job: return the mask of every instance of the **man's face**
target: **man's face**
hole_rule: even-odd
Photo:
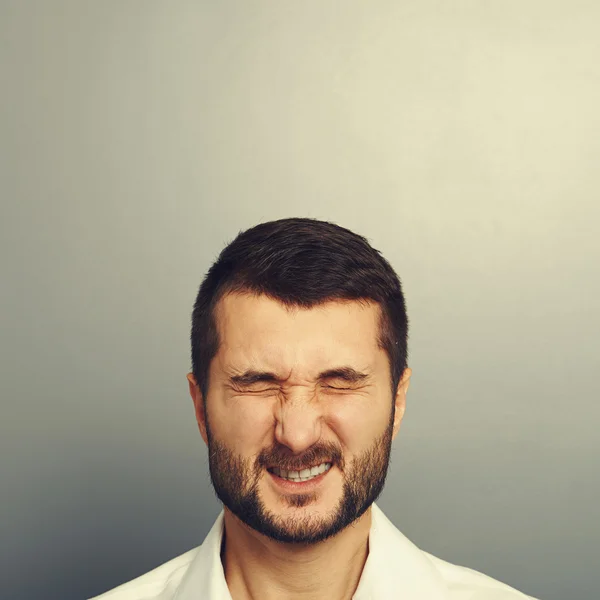
[[[281,304],[267,297],[232,294],[224,297],[218,306],[217,317],[221,346],[210,367],[210,388],[204,413],[204,403],[192,374],[188,375],[200,430],[209,450],[210,474],[218,499],[244,523],[261,533],[281,542],[315,543],[336,534],[364,513],[382,491],[387,472],[392,440],[397,433],[404,411],[410,369],[406,369],[393,404],[390,392],[390,370],[386,353],[377,346],[379,307],[373,304],[362,306],[357,302],[330,302],[319,307],[289,311]],[[301,482],[288,480],[297,471],[320,465],[328,471]],[[339,374],[325,372],[344,369]],[[273,472],[278,468],[289,472]]]

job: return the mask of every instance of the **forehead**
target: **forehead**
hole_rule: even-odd
[[[218,362],[225,368],[270,367],[276,369],[288,370],[299,367],[309,372],[316,372],[329,364],[345,362],[356,367],[373,365],[382,351],[378,346],[380,308],[375,302],[364,303],[356,301],[332,301],[310,308],[288,308],[279,302],[264,295],[227,294],[218,304],[216,314],[220,343]]]

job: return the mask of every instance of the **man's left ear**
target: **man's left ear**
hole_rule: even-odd
[[[412,370],[407,367],[404,371],[398,385],[397,392],[395,398],[395,412],[393,428],[392,439],[395,438],[400,428],[400,426],[404,416],[406,405],[406,397],[409,386]]]

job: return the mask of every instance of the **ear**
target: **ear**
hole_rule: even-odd
[[[401,423],[403,419],[406,407],[406,395],[409,387],[410,379],[412,372],[411,368],[406,368],[399,382],[395,399],[395,412],[392,437],[393,440],[399,431]]]
[[[187,378],[189,385],[189,392],[194,404],[195,412],[199,430],[206,445],[208,446],[208,439],[206,427],[206,415],[204,402],[201,391],[193,373],[188,373]]]

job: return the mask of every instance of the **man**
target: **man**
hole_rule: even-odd
[[[407,366],[407,317],[400,281],[389,263],[362,237],[332,223],[304,218],[289,218],[258,225],[242,233],[223,250],[201,284],[192,315],[192,372],[187,375],[200,433],[208,447],[211,481],[224,507],[202,545],[101,596],[102,600],[351,600],[515,600],[529,597],[481,573],[443,561],[416,548],[386,517],[374,502],[383,490],[392,446],[403,418],[411,371]]]

